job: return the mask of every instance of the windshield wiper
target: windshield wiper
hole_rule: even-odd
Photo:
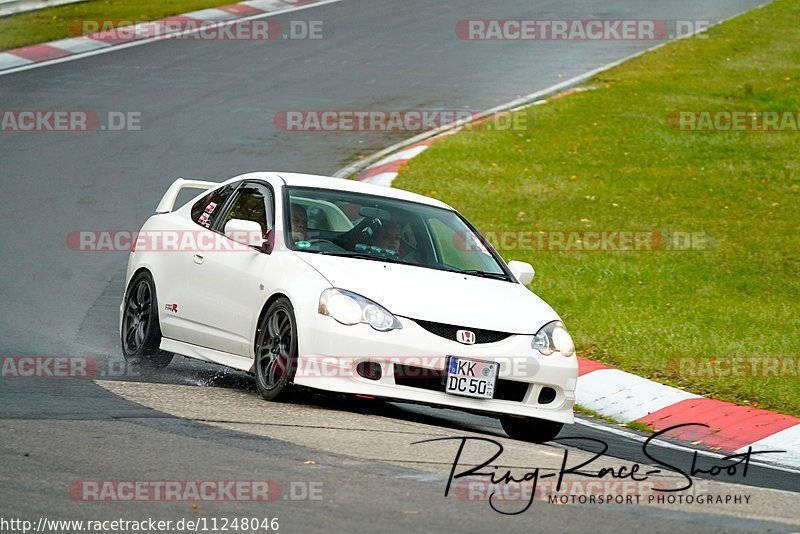
[[[312,252],[324,255],[363,259],[393,263],[399,263],[401,264],[406,263],[398,259],[388,257],[376,256],[364,253],[346,252],[317,251],[316,251],[307,250],[302,252]]]
[[[505,273],[493,273],[484,271],[476,270],[460,270],[458,271],[452,271],[462,274],[467,274],[482,277],[501,280],[511,280]]]

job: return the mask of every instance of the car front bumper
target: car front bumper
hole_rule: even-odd
[[[545,357],[531,347],[532,335],[515,335],[496,343],[465,345],[438,336],[427,331],[411,319],[399,317],[404,328],[380,333],[364,323],[346,327],[328,316],[315,315],[298,321],[299,360],[294,382],[300,385],[337,392],[366,395],[471,411],[532,417],[564,423],[572,423],[578,367],[576,358],[555,353]],[[500,366],[495,399],[472,398],[445,393],[441,376],[445,371],[448,355],[499,362]],[[362,361],[380,365],[381,378],[374,380],[360,375],[356,370]]]

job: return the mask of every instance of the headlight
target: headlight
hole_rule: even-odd
[[[575,351],[573,340],[561,321],[552,321],[540,329],[534,337],[532,341],[532,348],[536,349],[543,355],[549,355],[555,352],[558,352],[565,356],[570,356],[574,355]]]
[[[403,328],[401,324],[397,318],[377,303],[351,292],[339,289],[329,288],[321,293],[318,310],[320,314],[326,315],[345,325],[354,325],[360,323],[364,323],[379,331],[386,331]]]

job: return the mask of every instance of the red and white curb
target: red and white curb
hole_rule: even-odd
[[[380,160],[363,171],[354,178],[357,180],[372,184],[390,187],[392,183],[399,173],[400,168],[406,163],[423,152],[436,141],[456,131],[454,131],[441,134],[424,141],[419,142],[404,149],[397,153]]]
[[[579,357],[579,375],[576,392],[576,401],[579,405],[626,424],[634,421],[648,424],[657,431],[680,424],[696,424],[668,432],[665,436],[705,446],[726,453],[745,452],[750,446],[755,450],[782,450],[787,452],[772,454],[759,460],[800,468],[800,419],[792,416],[703,397],[589,360]]]
[[[645,423],[658,431],[677,425],[692,424],[666,433],[663,436],[700,445],[722,453],[742,453],[751,447],[755,450],[786,451],[759,457],[759,462],[800,469],[800,419],[787,415],[703,397],[583,358],[579,358],[579,376],[576,389],[576,404],[623,423],[636,422]],[[437,141],[462,129],[462,125],[450,127],[425,139],[403,147],[395,153],[382,157],[356,174],[354,179],[378,185],[390,186],[404,164],[420,154]],[[530,105],[538,105],[588,88],[581,88],[555,94],[549,98],[534,101]],[[341,176],[348,170],[344,169],[337,174]],[[507,111],[512,112],[522,105]]]
[[[193,34],[236,22],[303,9],[317,5],[337,2],[341,0],[248,0],[243,2],[209,9],[205,9],[125,27],[125,31],[101,31],[83,36],[48,42],[0,52],[0,75],[47,64],[62,62],[141,44]]]

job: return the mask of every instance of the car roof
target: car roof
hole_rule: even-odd
[[[245,179],[255,179],[264,178],[268,175],[276,176],[288,186],[309,187],[342,191],[349,191],[409,201],[454,210],[451,206],[436,199],[394,188],[365,183],[358,181],[317,175],[281,172],[264,172],[260,173],[252,173],[237,177],[229,181]]]

